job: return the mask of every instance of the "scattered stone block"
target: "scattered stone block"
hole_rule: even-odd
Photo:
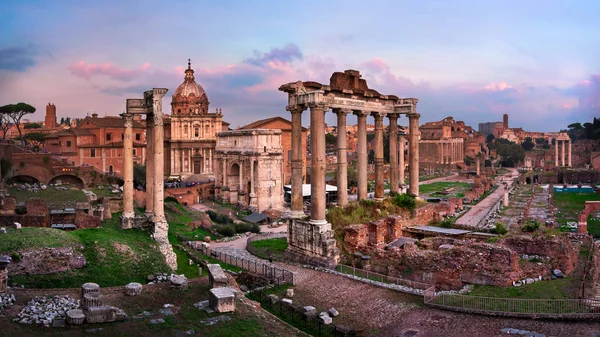
[[[558,269],[554,269],[551,274],[557,278],[564,278],[564,275],[562,271]]]
[[[154,280],[156,279],[155,275],[151,274],[150,273],[147,277],[147,281],[150,282],[156,281]]]
[[[207,266],[209,277],[209,281],[211,288],[226,287],[228,286],[228,279],[220,265],[216,264],[208,264]]]
[[[206,243],[210,243],[211,241],[211,240],[210,236],[205,236],[204,238],[204,242]]]
[[[103,305],[103,296],[101,293],[97,292],[91,292],[83,295],[81,302],[81,305],[82,309],[89,309],[94,307],[98,307]]]
[[[102,306],[94,307],[90,307],[86,312],[86,318],[88,323],[103,323],[119,321],[127,319],[127,315],[122,309],[110,306],[106,306]]]
[[[281,302],[287,304],[291,305],[292,304],[292,300],[287,298],[285,298],[281,300]]]
[[[288,288],[286,291],[286,297],[291,298],[293,298],[294,294],[294,289],[292,288]]]
[[[448,244],[443,244],[438,247],[439,250],[448,250],[454,248],[454,245]]]
[[[304,313],[312,313],[316,312],[316,308],[312,306],[304,306],[303,309]]]
[[[525,284],[531,284],[535,283],[536,280],[532,278],[528,278],[526,279],[525,280]]]
[[[142,292],[142,286],[141,284],[136,282],[134,282],[127,284],[125,287],[125,291],[126,295],[131,296],[137,296],[141,294]]]
[[[231,288],[225,287],[221,287],[219,288],[214,288],[209,291],[209,302],[210,306],[214,311],[223,313],[224,312],[235,312],[235,296]]]
[[[187,289],[188,285],[188,283],[187,278],[183,275],[177,275],[179,276],[174,276],[170,278],[171,285],[175,288],[180,290],[184,290]]]
[[[198,266],[198,275],[201,276],[203,271],[201,266],[199,264]]]
[[[335,308],[331,308],[328,310],[328,314],[332,317],[336,317],[340,314],[339,313]]]
[[[74,325],[81,325],[84,321],[86,317],[81,309],[75,309],[67,311],[66,315],[66,319],[69,324]]]
[[[154,319],[150,320],[150,323],[153,324],[158,324],[165,323],[164,319],[160,318],[156,319]]]
[[[195,307],[201,309],[203,309],[209,306],[209,301],[207,300],[199,302],[198,302],[194,304]]]
[[[319,315],[319,319],[321,322],[322,323],[327,325],[331,324],[333,320],[332,319],[329,315],[329,314],[325,312],[321,312]]]
[[[82,285],[82,296],[83,296],[88,293],[98,292],[100,291],[100,287],[98,284],[89,282],[91,283],[86,283]]]
[[[271,294],[267,296],[271,303],[271,304],[275,304],[279,302],[279,300],[278,296],[274,295],[275,294]]]
[[[22,226],[20,223],[16,222],[14,224],[16,229],[19,230],[23,227]]]

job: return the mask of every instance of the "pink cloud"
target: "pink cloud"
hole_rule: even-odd
[[[142,64],[142,66],[136,69],[127,69],[116,66],[109,62],[108,63],[100,64],[87,63],[84,61],[80,61],[67,67],[73,75],[87,79],[89,79],[95,76],[100,75],[114,79],[124,81],[130,80],[134,77],[142,73],[150,70],[151,68],[150,64],[146,62]]]
[[[503,91],[507,89],[512,88],[512,86],[511,86],[505,82],[495,83],[493,82],[483,87],[485,90],[496,91]]]

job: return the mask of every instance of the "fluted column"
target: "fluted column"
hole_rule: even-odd
[[[412,113],[408,115],[409,119],[410,144],[409,169],[409,181],[410,179],[409,188],[409,193],[417,198],[419,195],[419,122],[420,114],[416,113]]]
[[[150,113],[146,115],[146,144],[147,149],[146,160],[146,208],[145,215],[151,217],[153,213],[154,207],[154,162],[154,141],[153,137],[154,114]],[[174,167],[171,167],[172,172]],[[172,155],[173,157],[173,150]]]
[[[398,124],[397,126],[398,114],[389,114],[388,116],[390,125],[389,130],[389,143],[390,166],[390,191],[398,194],[399,186],[398,175],[399,171],[398,166]]]
[[[124,180],[123,191],[123,210],[122,217],[125,219],[130,219],[134,217],[133,200],[133,141],[132,136],[133,114],[129,113],[123,113],[121,115],[124,121],[124,126],[125,128],[123,142],[123,176]],[[131,224],[124,225],[123,228],[131,228]]]
[[[566,165],[565,158],[565,142],[563,139],[561,147],[561,166],[565,166]]]
[[[384,162],[383,139],[383,119],[384,115],[379,112],[373,112],[372,114],[375,120],[375,159],[374,157],[375,165],[375,199],[382,200],[384,196],[384,168],[383,166]]]
[[[320,225],[327,223],[325,216],[326,210],[326,201],[325,178],[326,164],[325,159],[325,127],[324,116],[327,109],[326,105],[319,103],[310,106],[310,117],[311,123],[310,127],[311,135],[311,218],[310,223]]]
[[[570,139],[568,142],[568,166],[571,167],[572,165],[572,142]]]
[[[367,168],[367,148],[366,125],[366,120],[367,114],[361,111],[353,112],[357,115],[358,125],[358,139],[357,150],[358,154],[357,163],[358,187],[358,200],[367,199],[367,179],[368,175]]]
[[[347,136],[346,123],[347,125],[346,117],[351,110],[333,109],[337,116],[337,174],[336,178],[338,191],[338,206],[346,206],[348,202],[347,171],[348,166],[347,161]]]
[[[558,144],[559,140],[557,139],[555,139],[555,167],[559,167],[559,157],[558,152],[559,154],[558,148]]]
[[[306,107],[297,106],[285,108],[292,113],[292,139],[291,143],[292,149],[292,157],[291,164],[292,168],[291,177],[291,215],[294,217],[304,217],[303,206],[303,196],[302,192],[303,178],[302,172],[303,166],[303,157],[304,155],[302,147],[302,113]]]
[[[399,143],[400,148],[399,155],[399,181],[401,185],[405,185],[405,135],[401,133]]]

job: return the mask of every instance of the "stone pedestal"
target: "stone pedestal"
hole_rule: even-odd
[[[103,295],[99,292],[91,292],[83,295],[81,302],[81,307],[86,310],[90,308],[101,306],[104,304],[103,301]]]
[[[82,296],[85,296],[85,294],[90,293],[98,292],[100,291],[100,287],[98,284],[94,283],[86,283],[82,285]]]
[[[286,260],[318,266],[332,268],[336,266],[339,260],[340,251],[336,246],[336,241],[334,237],[334,232],[331,228],[331,224],[327,223],[322,225],[317,225],[310,222],[297,219],[288,219],[288,248],[285,253]]]
[[[86,317],[81,309],[72,309],[74,310],[70,310],[66,313],[66,317],[67,323],[68,323],[72,325],[82,325]]]
[[[220,265],[216,264],[208,264],[207,267],[208,272],[209,276],[209,283],[211,287],[211,288],[228,287],[228,279]]]
[[[219,313],[231,312],[235,312],[235,297],[234,293],[232,289],[227,287],[223,287],[219,288],[214,288],[209,291],[209,304],[210,308]]]
[[[130,283],[125,286],[125,291],[126,295],[131,296],[137,296],[141,294],[143,289],[142,284],[134,282],[132,283]]]

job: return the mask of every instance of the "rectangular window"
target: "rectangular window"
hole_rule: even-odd
[[[58,144],[59,146],[60,148],[62,146],[62,142],[60,140]]]
[[[71,147],[71,141],[66,141],[66,145],[67,147]]]
[[[135,137],[136,141],[141,141],[141,135],[140,133],[136,133]]]
[[[95,156],[96,158],[96,152],[94,148],[90,149],[90,157],[94,158]]]
[[[121,139],[123,142],[124,138],[124,134],[121,134]]]
[[[108,133],[107,135],[106,133],[106,141],[111,141],[112,137],[112,134]]]
[[[137,154],[136,153],[136,149],[133,149],[133,155],[136,156]]]
[[[195,137],[199,137],[199,128],[195,128]]]

